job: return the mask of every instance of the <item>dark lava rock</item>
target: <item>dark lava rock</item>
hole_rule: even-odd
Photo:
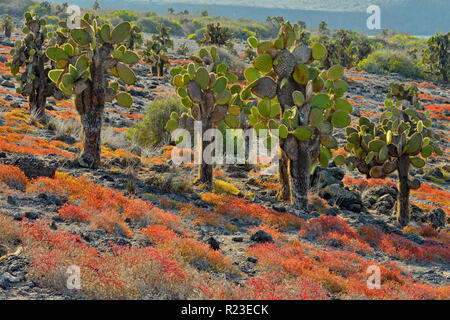
[[[48,177],[53,178],[57,169],[58,169],[59,165],[60,164],[55,161],[42,160],[34,156],[30,155],[23,155],[19,156],[16,156],[13,158],[6,160],[5,163],[15,166],[21,169],[28,178],[33,179],[40,177]]]
[[[345,171],[341,168],[337,167],[333,167],[327,168],[318,167],[314,173],[311,178],[311,186],[313,187],[318,186],[320,189],[333,184],[337,184],[343,186],[342,180],[345,175]]]
[[[270,242],[270,243],[274,242],[272,237],[269,234],[262,230],[259,230],[253,234],[252,235],[250,238],[251,241],[254,241],[259,243],[263,243]]]
[[[205,242],[208,243],[210,245],[213,250],[219,250],[220,248],[220,244],[215,238],[211,237]]]
[[[339,184],[333,184],[324,188],[319,191],[319,196],[325,199],[338,204],[340,208],[345,209],[356,212],[360,212],[362,208],[362,202],[360,193],[343,187]]]
[[[31,220],[35,220],[39,218],[39,214],[35,212],[26,212],[24,216],[28,219]]]
[[[234,237],[233,236],[232,241],[237,242],[243,242],[243,237]]]
[[[248,257],[247,260],[248,261],[252,263],[255,263],[255,265],[258,261],[258,259],[254,257]]]
[[[433,227],[438,228],[445,227],[446,219],[446,214],[444,210],[440,208],[436,208],[432,210],[431,210],[428,215],[430,221],[433,226]]]

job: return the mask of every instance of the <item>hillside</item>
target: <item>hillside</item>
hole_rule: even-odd
[[[291,21],[304,20],[309,28],[316,28],[321,21],[326,21],[330,28],[362,31],[370,34],[379,33],[379,30],[372,31],[367,29],[366,22],[368,15],[366,11],[369,4],[380,4],[382,13],[382,29],[388,29],[400,32],[407,32],[411,34],[428,36],[438,32],[445,32],[450,29],[450,21],[447,14],[450,10],[450,2],[445,0],[433,0],[423,1],[419,0],[373,1],[359,1],[355,0],[339,1],[280,1],[273,3],[266,1],[243,2],[235,0],[217,1],[150,1],[139,1],[99,0],[101,8],[108,8],[129,9],[141,11],[152,11],[162,14],[167,13],[167,8],[172,8],[177,12],[187,10],[191,13],[198,14],[206,9],[211,16],[225,16],[233,18],[246,18],[264,21],[269,16],[281,16]],[[93,0],[75,0],[70,2],[87,8],[92,6]],[[65,1],[59,0],[54,3],[61,3]]]

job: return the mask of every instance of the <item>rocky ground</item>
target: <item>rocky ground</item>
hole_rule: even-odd
[[[161,95],[172,92],[168,77],[158,78],[149,76],[149,66],[141,64],[134,67],[139,79],[135,87],[126,89],[134,98],[133,110],[125,109],[116,104],[108,104],[105,114],[104,160],[101,168],[95,171],[83,168],[74,160],[80,151],[80,129],[76,112],[70,102],[61,102],[49,99],[47,109],[48,121],[40,126],[22,125],[21,121],[11,117],[11,111],[18,110],[26,115],[27,100],[15,93],[15,83],[4,65],[8,58],[9,47],[3,43],[0,47],[0,126],[14,128],[13,132],[27,137],[12,141],[11,131],[4,129],[0,134],[0,163],[17,166],[31,179],[43,176],[53,176],[56,170],[78,177],[83,175],[96,184],[126,193],[135,193],[136,198],[143,199],[174,214],[179,215],[179,205],[188,203],[205,210],[215,210],[215,206],[201,198],[204,190],[197,186],[190,186],[188,192],[176,191],[170,182],[182,178],[181,184],[196,177],[196,169],[189,166],[174,166],[164,155],[164,150],[145,150],[129,144],[124,136],[126,129],[141,119],[148,104]],[[258,168],[242,166],[216,167],[216,176],[234,185],[239,191],[238,196],[251,198],[252,202],[274,211],[291,213],[307,221],[324,215],[341,217],[352,229],[372,225],[389,234],[396,234],[419,246],[427,240],[423,235],[406,232],[397,226],[393,214],[397,193],[396,189],[386,185],[362,187],[349,182],[362,178],[355,173],[347,173],[341,168],[318,169],[313,180],[313,195],[326,201],[313,203],[311,213],[301,212],[289,205],[277,202],[275,196],[277,190],[275,177],[258,175]],[[427,169],[414,169],[416,178],[447,196],[450,188],[449,171],[449,148],[448,129],[450,113],[450,88],[394,75],[378,76],[347,69],[346,76],[350,86],[347,96],[353,106],[355,119],[361,115],[373,117],[383,110],[383,103],[391,81],[419,84],[422,104],[434,106],[434,127],[441,135],[445,157],[430,159]],[[129,237],[96,229],[85,223],[63,221],[57,212],[69,199],[62,199],[47,192],[29,194],[16,189],[12,192],[0,192],[0,214],[20,221],[26,218],[32,222],[44,218],[50,221],[52,229],[65,230],[78,235],[88,245],[102,250],[112,242],[124,246],[146,246],[148,241],[139,232],[141,226],[131,221],[129,225],[135,236]],[[247,231],[253,226],[253,222],[226,217],[223,225],[194,224],[190,217],[182,216],[183,224],[197,235],[197,239],[219,249],[241,272],[237,275],[228,275],[230,281],[241,284],[250,276],[258,275],[260,271],[257,258],[248,255],[247,248],[258,242],[272,241],[272,237],[264,232]],[[42,285],[27,273],[31,264],[28,255],[22,253],[0,260],[0,299],[72,299],[75,295]],[[418,261],[401,259],[377,249],[373,252],[359,253],[362,257],[383,263],[393,260],[416,280],[438,287],[450,287],[450,261],[446,259],[438,261]],[[448,234],[448,202],[424,198],[420,193],[412,195],[414,224],[429,225]],[[298,238],[298,229],[283,230],[285,241]],[[303,242],[324,249],[330,246],[304,237]],[[172,54],[172,65],[185,62]],[[186,41],[192,51],[197,45],[192,41]],[[12,251],[0,248],[0,257]],[[175,39],[175,49],[185,40]],[[345,137],[338,133],[337,137],[341,145]],[[243,44],[237,46],[239,54],[243,52]],[[441,244],[449,250],[449,242]],[[227,224],[232,224],[234,228],[226,228]],[[12,148],[11,145],[29,148]]]

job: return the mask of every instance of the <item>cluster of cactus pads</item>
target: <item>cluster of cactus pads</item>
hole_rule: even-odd
[[[298,208],[307,209],[308,201],[307,196],[310,183],[310,174],[319,163],[326,168],[332,158],[332,152],[338,145],[333,135],[334,128],[344,128],[350,124],[352,105],[342,97],[349,86],[341,79],[344,73],[343,66],[337,65],[321,71],[321,62],[327,57],[327,50],[321,43],[315,43],[310,47],[298,44],[301,33],[300,26],[286,22],[281,25],[278,37],[273,41],[259,42],[254,36],[248,39],[249,44],[257,49],[258,57],[253,61],[253,65],[244,72],[249,84],[242,94],[244,101],[252,95],[258,97],[258,103],[249,110],[249,124],[257,129],[278,130],[281,152],[279,171],[282,197],[291,198]],[[337,164],[345,163],[344,157],[340,156],[334,159]]]
[[[14,26],[9,15],[5,14],[5,16],[4,14],[0,23],[0,29],[3,31],[5,39],[6,38],[10,38],[12,33],[14,29]]]
[[[230,44],[230,40],[233,35],[230,31],[228,27],[223,27],[218,23],[216,24],[208,24],[205,31],[204,35],[202,39],[197,41],[199,45],[212,45],[221,47],[222,46],[227,46]]]
[[[417,88],[413,86],[406,88],[400,84],[391,83],[391,93],[385,102],[386,110],[380,117],[377,124],[365,117],[360,117],[358,126],[347,128],[347,136],[348,142],[345,147],[346,151],[350,153],[347,163],[350,169],[356,169],[368,178],[384,178],[394,172],[398,171],[399,181],[399,195],[397,203],[397,221],[403,226],[407,225],[410,219],[409,196],[410,190],[420,188],[420,182],[416,179],[410,179],[410,165],[420,169],[425,166],[427,158],[433,154],[442,155],[442,151],[435,145],[435,141],[441,138],[430,129],[432,124],[428,115],[417,111],[420,106],[417,95]]]
[[[45,19],[41,19],[35,14],[26,11],[23,31],[25,35],[24,39],[15,41],[15,47],[11,52],[12,59],[9,64],[12,74],[16,75],[20,72],[20,68],[24,66],[24,71],[16,78],[21,85],[17,88],[17,92],[28,97],[30,109],[30,112],[37,117],[42,117],[45,112],[46,99],[52,95],[58,100],[64,98],[63,93],[49,80],[48,75],[53,67],[45,53],[46,41],[54,35],[48,32]]]
[[[64,22],[60,24],[60,28],[57,33],[58,38],[57,45],[47,47],[47,56],[56,64],[56,69],[49,72],[48,76],[58,87],[62,91],[68,96],[74,95],[76,109],[80,115],[85,137],[83,157],[87,159],[90,166],[97,167],[100,162],[100,136],[105,102],[111,102],[115,100],[123,107],[130,107],[133,101],[131,95],[119,90],[119,82],[106,80],[107,75],[114,76],[127,85],[135,84],[137,78],[130,66],[138,62],[139,58],[135,52],[128,50],[124,44],[129,37],[131,26],[128,22],[121,23],[114,28],[108,24],[99,26],[96,19],[87,14],[81,20],[81,27],[69,30]]]
[[[165,66],[169,64],[168,49],[173,48],[173,42],[170,38],[170,32],[171,28],[165,27],[162,23],[159,28],[158,29],[160,34],[152,36],[152,41],[147,40],[145,44],[144,48],[141,53],[144,61],[151,65],[151,72],[153,76],[164,76]]]
[[[218,55],[217,48],[211,46],[210,50],[203,48],[200,51],[198,56],[191,56],[192,63],[171,69],[172,82],[176,89],[177,94],[180,98],[184,106],[189,109],[189,113],[184,113],[180,115],[176,113],[172,113],[166,127],[170,132],[180,127],[190,131],[194,129],[194,121],[201,121],[203,132],[211,128],[217,128],[219,125],[224,124],[231,128],[237,128],[241,122],[239,118],[244,103],[241,99],[240,94],[241,88],[239,84],[234,84],[238,80],[237,76],[229,72],[226,64],[220,62]],[[200,164],[198,181],[204,183],[208,186],[211,186],[213,177],[212,165],[206,163],[203,158],[201,166]],[[206,149],[207,142],[203,141],[202,150]]]

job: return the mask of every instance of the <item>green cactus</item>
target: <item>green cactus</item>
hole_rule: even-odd
[[[224,46],[228,46],[232,47],[230,40],[233,35],[230,31],[228,27],[224,27],[219,24],[221,23],[216,23],[215,26],[212,22],[212,24],[207,24],[203,39],[196,41],[201,46],[207,46],[211,45],[220,47]]]
[[[132,24],[132,27],[130,31],[130,36],[128,42],[127,48],[130,50],[134,50],[136,45],[142,45],[143,41],[142,34],[142,30],[140,26],[135,24]]]
[[[365,117],[359,118],[359,125],[347,129],[347,142],[345,149],[350,155],[347,159],[347,164],[350,170],[355,168],[368,178],[384,178],[397,170],[399,178],[399,194],[397,204],[397,222],[403,226],[407,225],[410,219],[409,193],[411,189],[417,189],[421,186],[419,180],[409,178],[409,170],[411,165],[418,168],[425,166],[426,159],[434,153],[442,156],[442,152],[434,142],[441,138],[431,130],[431,122],[428,112],[424,113],[418,112],[419,104],[417,96],[417,87],[413,86],[406,88],[400,84],[391,83],[391,90],[385,103],[387,110],[380,117],[377,124]]]
[[[422,61],[427,67],[427,72],[437,76],[441,76],[443,81],[447,83],[449,82],[450,64],[450,31],[446,34],[437,34],[432,37],[428,40],[428,47],[424,50],[423,55]]]
[[[57,44],[48,48],[46,54],[56,65],[56,69],[50,71],[49,78],[68,96],[75,95],[75,107],[80,115],[84,131],[84,154],[91,155],[94,161],[93,167],[97,168],[100,164],[101,144],[100,138],[105,102],[111,102],[115,100],[124,107],[131,107],[132,99],[129,94],[118,90],[119,82],[109,82],[105,79],[107,75],[114,76],[127,85],[133,85],[136,81],[136,75],[129,66],[137,63],[139,59],[136,53],[126,49],[125,44],[132,26],[128,22],[124,22],[114,27],[108,24],[98,25],[96,19],[87,14],[81,19],[81,28],[69,30],[63,22],[58,33]]]
[[[165,27],[162,23],[158,29],[160,33],[152,36],[152,41],[148,40],[146,42],[144,48],[141,52],[144,61],[150,64],[151,68],[151,72],[153,76],[164,76],[165,66],[169,64],[169,60],[167,52],[169,48],[173,48],[173,42],[170,38],[170,28]]]
[[[48,75],[51,69],[56,66],[52,65],[45,54],[45,48],[47,39],[51,38],[52,34],[47,32],[46,21],[35,14],[26,11],[23,31],[25,35],[24,40],[17,40],[14,48],[11,52],[12,59],[8,64],[13,75],[17,75],[20,71],[20,67],[25,67],[21,75],[16,78],[21,85],[16,89],[18,93],[28,97],[30,113],[40,118],[45,114],[46,99],[52,95],[58,100],[64,98],[63,93],[48,79]]]
[[[344,71],[342,66],[334,66],[328,70],[321,70],[314,66],[328,55],[325,47],[319,43],[314,43],[311,47],[297,44],[301,36],[301,30],[297,24],[282,23],[277,40],[260,42],[253,38],[248,39],[249,44],[257,48],[258,56],[253,62],[253,66],[244,71],[249,84],[241,95],[248,97],[251,93],[259,99],[259,104],[251,109],[248,122],[257,129],[279,129],[279,136],[281,151],[280,169],[279,173],[281,185],[280,198],[292,200],[297,207],[307,209],[308,201],[307,197],[311,172],[319,163],[323,166],[327,166],[332,156],[331,149],[337,148],[337,143],[332,134],[334,128],[345,128],[350,122],[351,105],[343,97],[348,85],[341,79]]]
[[[232,128],[236,128],[240,125],[239,116],[244,103],[240,97],[240,85],[236,85],[238,77],[228,71],[228,66],[219,61],[218,53],[216,47],[211,47],[209,50],[202,48],[198,55],[190,57],[193,62],[187,65],[177,67],[171,69],[170,73],[172,77],[172,84],[176,87],[176,91],[184,106],[189,109],[189,113],[184,113],[180,115],[173,113],[166,126],[167,130],[172,131],[180,127],[190,131],[194,129],[194,121],[201,121],[203,132],[211,128],[217,128],[225,125]],[[205,163],[202,156],[202,162],[199,168],[199,173],[197,181],[204,183],[210,188],[212,186],[213,172],[212,165]],[[205,149],[209,142],[203,141],[201,150]]]
[[[4,38],[10,38],[12,33],[14,30],[14,26],[9,15],[5,14],[5,16],[4,14],[0,23],[0,29],[3,30],[4,36]]]

